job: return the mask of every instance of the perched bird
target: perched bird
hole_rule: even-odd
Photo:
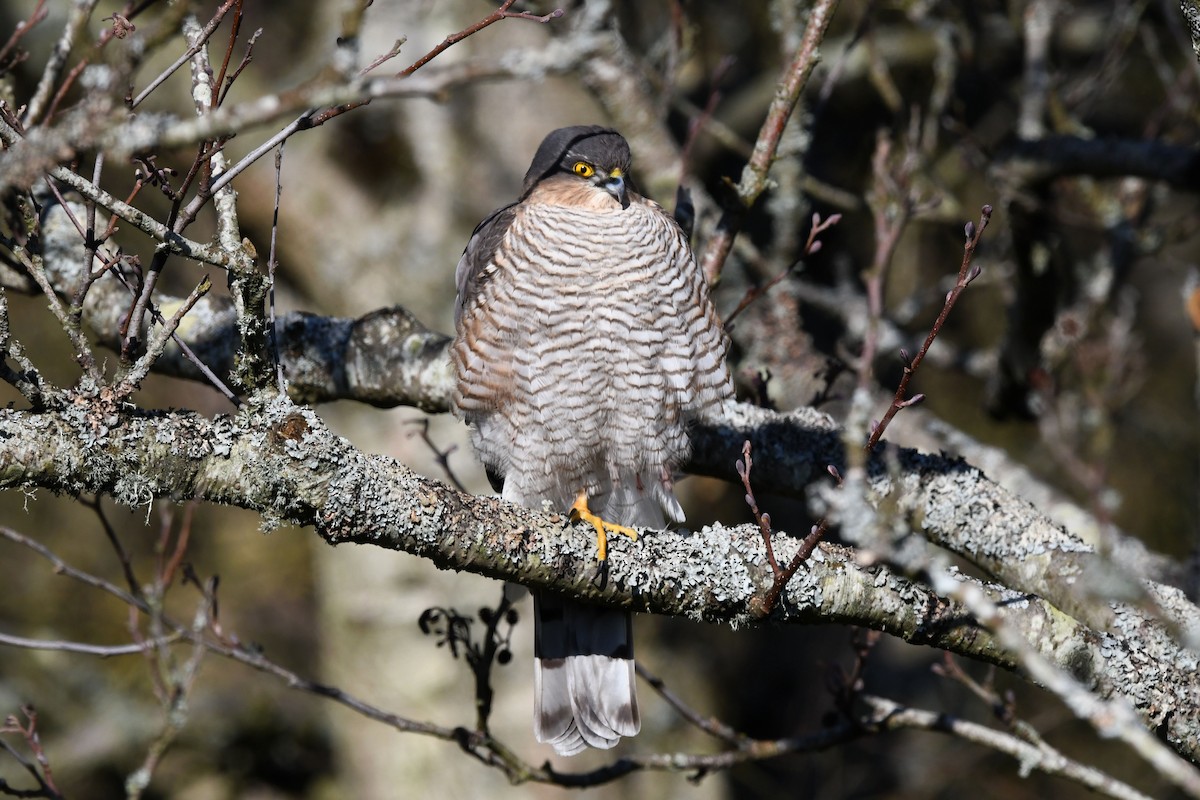
[[[660,529],[685,517],[673,490],[673,471],[689,455],[688,423],[713,411],[734,392],[726,360],[728,341],[684,232],[664,208],[634,192],[629,179],[631,156],[627,141],[614,130],[596,126],[579,126],[553,130],[536,150],[518,201],[492,213],[476,228],[457,266],[456,338],[451,350],[456,379],[454,406],[470,427],[474,447],[491,476],[503,476],[502,498],[537,510],[547,503],[595,526],[599,560],[607,556],[607,534],[637,535],[628,525]],[[565,756],[591,747],[608,748],[641,729],[634,679],[631,615],[626,611],[598,608],[542,592],[535,594],[535,735]]]

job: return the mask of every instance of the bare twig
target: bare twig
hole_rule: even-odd
[[[281,393],[286,393],[287,389],[283,365],[279,349],[276,315],[275,295],[277,260],[277,240],[282,189],[282,161],[285,142],[281,142],[275,154],[275,191],[270,239],[270,250],[267,264],[269,285],[268,310],[268,331],[271,355],[275,368],[277,389]]]
[[[1059,776],[1085,786],[1099,794],[1118,800],[1151,800],[1147,795],[1101,771],[1069,758],[1056,750],[1040,747],[1015,736],[943,712],[913,709],[891,700],[871,695],[864,695],[863,700],[870,710],[869,723],[879,730],[893,730],[912,729],[943,732],[989,749],[1008,754],[1019,762],[1022,771],[1035,770],[1050,775]]]
[[[748,289],[740,302],[724,320],[724,324],[727,330],[731,329],[731,322],[750,305],[789,275],[793,274],[804,262],[800,261],[780,273],[765,284]],[[813,213],[812,222],[803,255],[807,258],[818,252],[822,248],[822,243],[817,236],[840,222],[843,215],[835,213],[823,221],[818,213]]]
[[[205,379],[235,406],[241,406],[241,400],[196,354],[190,346],[176,332],[171,333],[171,340],[179,347],[182,354],[205,378]],[[119,271],[114,270],[110,273],[127,289],[131,296],[135,296],[135,289]],[[154,305],[150,303],[149,310],[152,319],[156,324],[165,325],[166,321]]]
[[[0,64],[2,64],[9,54],[26,34],[34,27],[46,19],[48,13],[46,7],[46,0],[38,0],[27,18],[17,23],[10,37],[0,49]]]
[[[164,351],[167,345],[172,339],[182,319],[211,288],[211,281],[206,274],[200,282],[182,302],[169,320],[165,320],[161,326],[152,330],[147,342],[146,350],[132,366],[121,377],[115,389],[118,396],[123,398],[134,392],[149,373],[154,364]]]
[[[208,107],[213,108],[220,106],[220,99],[250,58],[250,49],[253,45],[254,37],[252,37],[243,60],[233,76],[226,81],[227,72],[240,29],[243,17],[243,5],[242,0],[235,0],[237,5],[232,22],[227,45],[220,69],[215,79],[212,83],[212,93]]]
[[[220,89],[220,93],[215,104],[218,107],[222,105],[234,83],[244,70],[253,60],[253,50],[256,43],[262,34],[264,30],[260,27],[252,34],[247,42],[245,52],[241,60],[232,73],[225,77],[224,82]]]
[[[160,639],[146,640],[138,643],[119,645],[97,645],[78,642],[26,638],[0,633],[0,645],[33,650],[66,652],[78,654],[97,656],[103,658],[141,654],[148,649],[176,643],[182,640],[182,634],[175,632]]]
[[[564,12],[561,8],[555,10],[545,15],[536,15],[526,12],[516,12],[508,11],[516,0],[505,0],[497,10],[474,24],[456,33],[449,35],[440,43],[398,74],[403,77],[409,76],[428,63],[454,44],[506,18],[516,18],[536,21],[543,24],[562,16]]]
[[[416,426],[417,430],[411,432],[409,436],[418,435],[434,455],[435,461],[443,471],[450,483],[460,491],[467,491],[450,466],[448,457],[457,450],[457,445],[453,444],[443,450],[433,440],[429,433],[429,418],[416,418],[404,421],[408,424]]]
[[[874,425],[865,447],[869,451],[875,448],[893,417],[902,409],[917,404],[925,398],[921,393],[907,398],[908,384],[941,330],[960,295],[973,280],[979,276],[981,269],[978,265],[972,266],[972,260],[981,237],[991,217],[992,207],[986,204],[982,209],[979,224],[968,222],[965,228],[965,241],[962,261],[955,285],[947,293],[943,307],[921,347],[913,358],[905,364],[902,378],[890,406],[880,421]]]
[[[93,381],[101,382],[103,375],[91,351],[91,346],[68,309],[56,293],[45,272],[41,256],[32,256],[21,247],[12,252],[17,260],[33,278],[49,302],[49,307],[70,341],[74,350],[75,359]]]
[[[28,129],[38,121],[45,110],[54,90],[54,86],[70,52],[75,39],[90,17],[99,0],[77,0],[73,4],[68,20],[48,60],[34,95],[28,104],[22,119],[23,128]]]
[[[742,450],[742,459],[738,460],[735,465],[736,470],[742,481],[746,493],[744,498],[751,511],[760,530],[763,540],[768,562],[777,581],[782,572],[777,562],[771,540],[771,521],[769,513],[761,512],[757,505],[751,486],[750,479],[753,462],[751,455],[751,444],[748,439],[744,444]]]
[[[212,17],[204,27],[198,37],[193,38],[188,47],[176,60],[147,85],[130,103],[130,108],[135,109],[164,82],[203,48],[215,32],[226,14],[235,3],[240,4],[240,0],[226,0],[217,9]],[[236,36],[236,25],[234,33]]]
[[[751,456],[751,442],[746,440],[742,450],[743,458],[736,462],[735,467],[746,491],[745,500],[752,512],[763,538],[766,555],[772,571],[773,578],[771,587],[759,597],[752,598],[749,610],[754,617],[763,618],[769,615],[779,600],[784,588],[802,564],[808,559],[827,531],[827,526],[824,520],[813,526],[786,568],[781,568],[777,561],[771,539],[772,534],[770,514],[759,510],[751,486],[750,479],[753,462]]]
[[[54,390],[41,374],[26,354],[23,347],[11,334],[7,295],[6,291],[0,286],[0,376],[17,390],[36,407],[46,404],[49,395],[56,394]],[[10,359],[16,363],[17,371],[11,370],[5,360]]]
[[[646,668],[642,660],[636,660],[635,671],[644,680],[678,713],[694,726],[727,744],[737,747],[743,747],[751,741],[749,737],[716,718],[703,716],[690,707],[675,693],[666,687],[665,682]]]
[[[0,729],[0,733],[19,733],[24,739],[36,762],[35,766],[0,739],[0,744],[28,771],[38,784],[39,791],[34,793],[10,791],[5,788],[5,793],[18,796],[60,798],[61,794],[54,782],[53,775],[49,760],[41,743],[37,727],[37,713],[32,705],[25,705],[20,709],[27,722],[23,723],[14,715],[8,715]]]

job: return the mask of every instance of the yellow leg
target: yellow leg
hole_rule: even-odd
[[[573,521],[583,520],[589,523],[595,528],[597,535],[597,546],[598,560],[602,562],[606,561],[607,553],[607,532],[628,536],[633,541],[637,541],[638,533],[634,529],[605,521],[590,511],[587,504],[587,491],[581,491],[571,509],[570,516]]]

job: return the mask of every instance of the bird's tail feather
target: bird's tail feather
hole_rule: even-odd
[[[588,746],[605,749],[613,747],[622,736],[634,736],[640,729],[640,714],[636,695],[631,615],[625,611],[590,606],[547,593],[535,593],[535,702],[534,727],[537,740],[551,744],[560,755],[574,755]],[[668,481],[659,476],[623,476],[590,501],[590,510],[609,523],[662,529],[668,519],[682,521],[683,513]]]
[[[535,593],[535,694],[534,727],[537,740],[552,744],[561,755],[573,755],[588,746],[607,749],[614,746],[621,736],[634,736],[640,729],[640,715],[635,688],[631,619],[628,612],[590,606],[547,593]]]

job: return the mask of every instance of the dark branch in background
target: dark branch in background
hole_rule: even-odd
[[[1162,182],[1175,188],[1195,192],[1200,185],[1200,148],[1177,145],[1153,139],[1137,140],[1110,138],[1087,138],[1063,135],[1053,135],[1034,140],[1018,140],[1001,152],[992,172],[999,181],[1017,187],[1034,187],[1060,177],[1081,176],[1100,178],[1135,176]]]
[[[420,437],[423,442],[433,454],[435,461],[442,470],[450,484],[461,493],[468,491],[453,471],[449,463],[449,456],[458,449],[456,444],[444,449],[440,448],[433,440],[429,432],[429,418],[419,418],[406,421],[406,424],[414,426],[418,429],[407,434],[410,438],[415,435]]]

